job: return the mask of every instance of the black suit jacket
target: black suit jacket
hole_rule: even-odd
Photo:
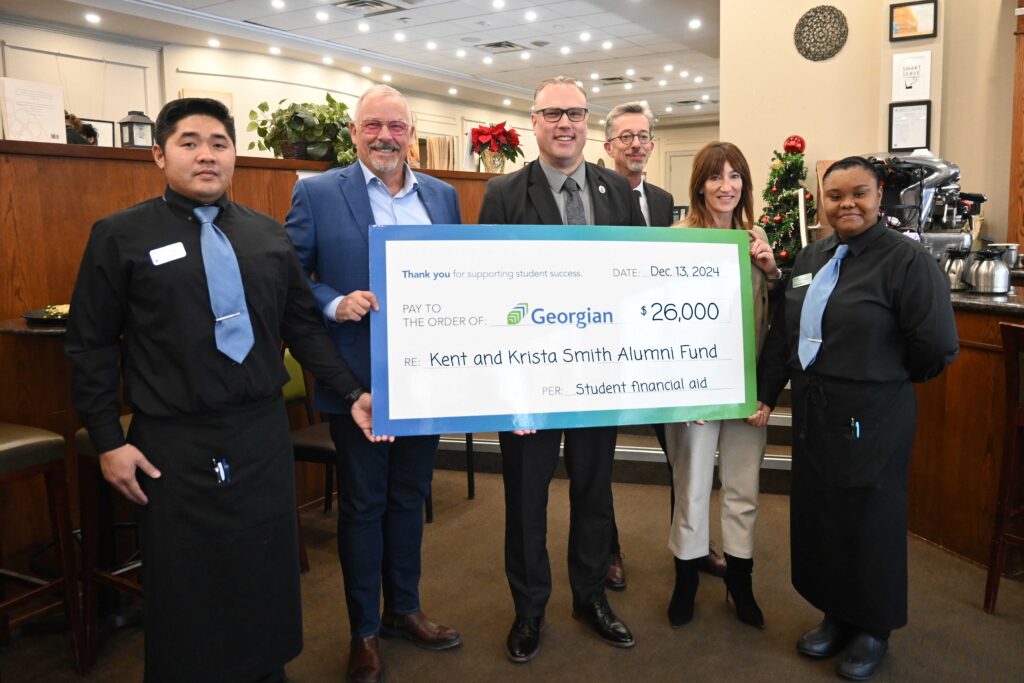
[[[513,173],[492,178],[487,183],[478,220],[479,224],[519,224],[556,225],[564,223],[543,170],[538,161],[533,161],[520,170]],[[588,191],[593,204],[593,223],[597,225],[646,226],[637,198],[632,192],[627,179],[615,172],[585,161]]]
[[[674,199],[671,193],[644,181],[644,189],[647,199],[651,222],[651,227],[670,227],[673,223],[673,213]]]

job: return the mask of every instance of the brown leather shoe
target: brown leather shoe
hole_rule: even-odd
[[[605,578],[605,585],[608,589],[621,592],[625,590],[627,585],[624,569],[623,556],[620,552],[611,555],[611,560],[608,571]]]
[[[420,611],[406,615],[397,615],[386,613],[382,616],[382,625],[380,634],[384,639],[397,638],[405,639],[422,648],[432,650],[444,650],[456,647],[461,644],[461,637],[458,632],[448,627],[433,622]]]
[[[379,652],[379,640],[377,635],[367,636],[368,637],[354,639],[351,644],[350,655],[347,673],[349,683],[379,683],[383,676],[383,668]]]
[[[712,545],[709,550],[709,554],[699,560],[698,567],[699,570],[717,577],[724,577],[726,573],[726,562],[724,558],[718,554]]]

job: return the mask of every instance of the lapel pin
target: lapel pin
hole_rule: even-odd
[[[599,191],[602,195],[603,194],[606,192],[605,187],[604,185],[599,185]]]

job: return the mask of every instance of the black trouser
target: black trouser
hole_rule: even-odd
[[[568,556],[568,572],[574,600],[577,604],[586,604],[604,594],[603,582],[608,569],[612,522],[611,473],[616,437],[616,427],[545,430],[523,437],[506,432],[499,434],[502,455],[506,513],[505,556],[506,572],[518,616],[542,617],[551,592],[551,573],[546,543],[548,488],[558,463],[560,442],[565,434],[565,464],[569,475],[570,521]]]

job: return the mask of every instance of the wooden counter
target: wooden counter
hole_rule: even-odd
[[[155,166],[150,151],[57,144],[0,141],[0,292],[0,322],[17,319],[23,312],[69,301],[84,247],[93,222],[164,191],[164,174]],[[73,504],[77,502],[76,466],[71,447],[75,430],[80,426],[70,407],[68,373],[62,337],[13,334],[21,323],[15,320],[0,338],[0,366],[3,372],[4,390],[0,392],[0,420],[44,428],[62,434],[68,443],[67,461]],[[324,171],[330,167],[327,163],[238,156],[229,193],[232,199],[283,221],[290,206],[291,193],[298,171]],[[41,483],[0,489],[0,534],[5,552],[12,553],[50,535]],[[429,174],[451,183],[459,193],[464,223],[476,221],[488,174],[425,170]],[[310,466],[299,500],[312,498],[321,493],[323,468]]]
[[[988,563],[1000,469],[1003,455],[1005,382],[999,321],[1024,323],[1024,290],[1013,288],[1007,296],[952,294],[961,349],[958,358],[940,377],[916,388],[919,405],[915,444],[910,466],[908,519],[911,532],[957,554],[982,564]]]

